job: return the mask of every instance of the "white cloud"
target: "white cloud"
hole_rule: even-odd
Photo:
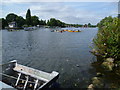
[[[22,12],[18,14],[20,15],[18,16],[22,16],[24,19],[26,15],[26,12]]]
[[[29,7],[34,14],[35,15],[39,16],[40,19],[45,19],[47,20],[51,18],[56,18],[61,20],[67,23],[73,23],[84,24],[89,22],[93,24],[96,24],[97,23],[106,16],[112,15],[117,13],[117,9],[116,7],[116,11],[109,9],[110,4],[111,5],[113,5],[113,3],[105,3],[103,6],[103,3],[97,7],[98,6],[93,7],[94,9],[92,10],[90,10],[87,8],[88,9],[84,8],[89,6],[92,5],[88,3],[88,6],[85,2],[83,6],[83,4],[79,4],[77,5],[81,7],[77,8],[75,8],[75,5],[77,4],[72,4],[56,3],[41,3],[38,5],[33,5]],[[96,8],[94,7],[98,8],[99,6],[99,9],[97,11],[93,10]],[[108,8],[109,10],[110,11],[106,11]]]
[[[40,19],[44,19],[47,20],[51,18],[54,18],[59,19],[65,22],[66,23],[73,23],[84,24],[89,22],[93,24],[94,24],[98,23],[101,19],[105,17],[105,14],[109,16],[109,14],[112,15],[112,14],[116,14],[116,11],[112,11],[108,13],[108,12],[104,14],[105,13],[101,10],[97,11],[92,10],[94,11],[91,10],[90,12],[88,9],[84,9],[84,5],[83,7],[82,5],[83,8],[75,8],[70,5],[66,4],[68,5],[60,3],[47,3],[45,4],[46,3],[38,5],[33,5],[29,7],[34,15],[40,16],[39,17]],[[105,6],[103,5],[100,7],[102,8]],[[110,4],[105,4],[108,5]]]
[[[106,16],[113,15],[117,13],[117,11],[113,10],[109,9],[109,11],[108,12],[106,7],[110,8],[109,7],[113,4],[111,3],[103,3],[99,5],[99,4],[98,2],[96,6],[94,3],[77,3],[79,4],[75,3],[60,3],[56,2],[52,3],[46,3],[42,2],[40,3],[30,3],[25,6],[28,6],[26,7],[31,9],[32,15],[36,15],[37,16],[41,19],[47,20],[51,18],[54,18],[59,19],[65,22],[66,23],[73,23],[82,24],[89,23],[89,22],[93,24],[95,24],[99,22],[100,20]],[[23,10],[17,13],[19,16],[23,16],[25,19],[25,14],[26,14],[25,10]],[[90,7],[91,9],[91,10],[87,8]],[[20,5],[19,7],[23,4],[18,4]],[[93,6],[91,8],[91,5],[95,5]],[[95,9],[97,8],[97,10],[93,10]],[[11,0],[14,1],[15,3],[15,0]],[[115,9],[117,10],[117,8]]]
[[[2,10],[0,10],[0,18],[2,18]]]

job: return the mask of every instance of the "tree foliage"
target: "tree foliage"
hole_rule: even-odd
[[[88,23],[88,27],[91,27],[91,23]]]
[[[11,13],[7,15],[6,18],[6,19],[8,23],[14,21],[16,21],[16,18],[19,17],[15,14],[13,13]]]
[[[31,17],[32,25],[35,26],[39,25],[39,18],[37,16],[33,16]]]
[[[7,25],[8,27],[8,24],[6,20],[7,19],[2,18],[1,20],[0,18],[0,22],[3,30]]]
[[[97,36],[94,40],[95,47],[99,54],[100,54],[105,57],[111,57],[117,59],[117,60],[120,59],[120,20],[116,17],[112,18],[110,15],[109,17],[105,17],[103,20],[102,19],[98,25],[99,29]]]
[[[66,24],[60,21],[61,20],[57,20],[54,18],[50,18],[52,19],[48,20],[47,25],[50,26],[57,26],[64,27],[65,25]]]
[[[6,20],[4,19],[2,19],[2,24],[5,24],[5,26],[9,24],[7,23],[13,22],[11,21],[15,21],[16,22],[18,27],[22,27],[25,23],[25,19],[21,16],[19,16],[13,13],[11,13],[6,16]]]
[[[17,25],[18,27],[22,27],[25,23],[25,20],[22,16],[18,16],[16,19]]]
[[[31,20],[32,22],[31,17],[31,13],[30,9],[28,9],[26,15],[26,23],[28,26],[32,25],[32,23]]]
[[[42,18],[39,22],[39,25],[46,25],[46,20],[42,20]]]

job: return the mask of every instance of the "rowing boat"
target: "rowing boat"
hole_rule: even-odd
[[[11,61],[5,64],[0,65],[1,67],[2,65],[2,74],[1,72],[2,78],[2,82],[11,86],[19,90],[39,90],[45,88],[50,88],[53,83],[58,79],[59,75],[59,73],[55,71],[51,72],[53,73],[48,73],[43,71],[28,67],[17,63],[17,60],[12,60],[14,61]]]

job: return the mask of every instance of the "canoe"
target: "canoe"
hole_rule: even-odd
[[[37,27],[25,27],[24,30],[27,31],[32,31],[37,29]]]
[[[53,73],[48,73],[43,71],[32,68],[19,64],[18,64],[16,60],[12,60],[14,61],[11,61],[5,64],[0,65],[1,67],[2,65],[2,73],[0,73],[0,74],[2,77],[2,82],[8,85],[13,87],[14,88],[21,90],[39,90],[45,88],[50,88],[53,83],[58,79],[59,75],[59,73],[55,71],[51,72]]]
[[[74,32],[72,30],[68,30],[68,32]]]
[[[73,31],[76,32],[82,32],[80,31]]]
[[[76,31],[68,30],[68,32],[82,32],[80,31]]]

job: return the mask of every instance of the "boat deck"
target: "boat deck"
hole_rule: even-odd
[[[47,87],[55,81],[56,81],[59,76],[59,73],[54,71],[51,73],[49,73],[38,70],[25,66],[19,64],[15,61],[10,62],[12,63],[7,64],[2,68],[5,69],[2,73],[2,81],[7,84],[17,89],[22,90],[38,90],[42,88]]]

